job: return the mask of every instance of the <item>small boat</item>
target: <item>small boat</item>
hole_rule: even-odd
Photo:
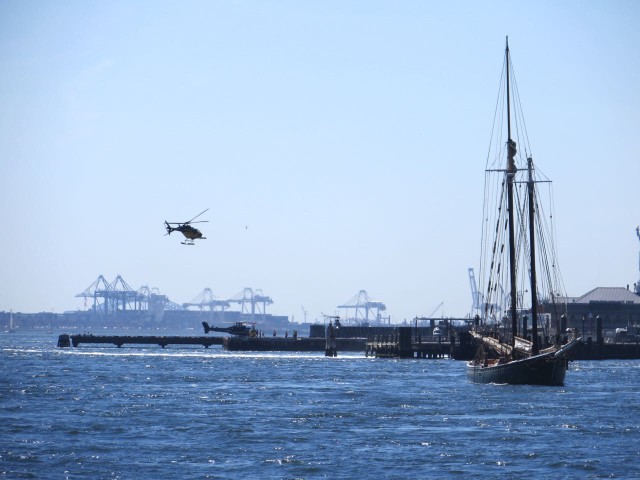
[[[11,309],[10,314],[9,322],[8,326],[8,330],[5,331],[5,333],[15,333],[16,331],[13,318],[13,312]]]
[[[541,185],[550,188],[551,183],[534,165],[513,74],[507,37],[499,103],[505,107],[504,115],[499,115],[497,108],[494,124],[495,143],[493,138],[487,161],[483,220],[480,300],[475,329],[472,334],[479,346],[477,355],[467,366],[467,377],[477,383],[548,385],[563,385],[571,352],[582,341],[575,335],[566,335],[566,297],[559,272],[554,243],[548,238],[553,231],[552,216],[540,198]],[[543,339],[551,339],[544,345]],[[512,109],[514,118],[512,130]],[[512,102],[512,94],[517,100]]]

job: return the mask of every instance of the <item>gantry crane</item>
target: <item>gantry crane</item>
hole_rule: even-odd
[[[273,300],[270,297],[263,294],[262,290],[258,289],[254,291],[253,289],[247,287],[233,297],[227,300],[227,301],[231,303],[233,302],[241,305],[241,311],[242,315],[250,315],[250,321],[254,321],[256,313],[262,315],[263,319],[266,315],[266,306],[273,304]]]
[[[382,323],[383,319],[380,312],[386,310],[386,306],[383,302],[371,300],[365,290],[360,290],[357,294],[344,304],[337,307],[346,309],[346,321],[352,321],[356,324],[360,324],[369,325],[370,315],[374,318],[377,323]],[[353,316],[349,317],[349,309],[354,309],[354,312]]]
[[[637,283],[635,285],[635,293],[639,295],[640,295],[640,278]],[[640,226],[637,226],[636,229],[636,233],[639,240],[640,240]],[[639,254],[639,272],[640,270],[640,252]]]
[[[200,294],[194,298],[191,302],[183,303],[183,306],[186,310],[190,307],[198,307],[201,311],[207,309],[210,311],[218,310],[223,311],[230,306],[229,302],[225,300],[220,300],[215,297],[212,292],[211,288],[206,287]]]
[[[477,286],[474,272],[474,268],[468,268],[468,271],[470,283],[472,298],[472,306],[471,308],[472,316],[474,316],[480,312],[481,308],[480,294],[477,290]]]
[[[93,299],[92,311],[99,314],[113,314],[116,312],[125,311],[166,310],[179,310],[183,308],[172,302],[164,295],[160,295],[158,289],[151,289],[147,286],[143,286],[137,291],[131,288],[127,282],[119,274],[111,283],[106,280],[103,275],[99,275],[97,279],[82,292],[75,296],[84,299],[86,308],[88,299]],[[102,298],[102,302],[98,301]]]

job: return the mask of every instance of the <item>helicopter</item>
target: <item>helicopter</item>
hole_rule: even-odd
[[[210,331],[228,333],[234,335],[246,337],[251,337],[257,335],[254,322],[250,323],[246,322],[237,322],[233,325],[229,327],[219,327],[211,326],[205,321],[202,322],[205,334],[208,334]]]
[[[194,240],[199,239],[206,239],[199,230],[192,226],[191,223],[204,223],[209,222],[206,220],[194,222],[195,219],[210,209],[208,208],[186,222],[164,222],[166,227],[167,232],[164,236],[169,235],[174,231],[180,231],[184,236],[186,241],[180,242],[184,245],[194,245]],[[178,225],[174,227],[171,225]]]

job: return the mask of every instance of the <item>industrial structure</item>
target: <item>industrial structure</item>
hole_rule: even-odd
[[[482,308],[482,298],[481,294],[477,291],[477,285],[473,268],[468,268],[468,272],[469,276],[470,284],[472,298],[471,313],[473,318],[476,315],[480,315]]]
[[[262,290],[258,289],[254,290],[247,287],[235,295],[228,299],[217,299],[213,294],[211,288],[206,288],[190,302],[182,304],[185,309],[197,308],[201,311],[217,312],[221,314],[216,316],[224,321],[226,309],[230,308],[231,304],[236,302],[240,307],[240,315],[248,321],[252,322],[260,319],[264,320],[267,317],[266,306],[274,303],[270,297],[263,294]]]
[[[119,275],[111,282],[107,281],[103,275],[99,275],[97,279],[75,297],[84,298],[84,310],[64,313],[68,325],[108,325],[125,328],[193,328],[200,325],[202,321],[212,322],[217,325],[238,322],[260,322],[260,327],[272,329],[288,329],[288,316],[274,316],[266,312],[267,306],[273,304],[273,300],[259,289],[245,288],[237,294],[227,299],[218,299],[208,287],[189,302],[179,304],[172,301],[165,295],[160,294],[159,289],[143,286],[136,291]],[[239,305],[239,311],[231,310],[233,304]]]
[[[230,307],[230,303],[226,300],[217,299],[213,294],[212,289],[207,287],[190,302],[187,302],[182,304],[185,309],[193,308],[193,307],[197,308],[201,311],[207,310],[210,311],[219,311],[223,312]]]
[[[487,305],[485,303],[484,294],[477,289],[477,285],[474,270],[473,268],[468,268],[468,272],[472,297],[471,316],[473,319],[476,315],[481,316],[483,310],[492,310],[496,312],[506,312],[508,308],[509,298],[500,284],[496,285],[496,289],[495,302]]]
[[[82,292],[75,296],[84,299],[86,309],[88,305],[88,300],[93,301],[90,308],[93,312],[107,315],[122,311],[137,311],[180,310],[180,305],[170,301],[165,295],[161,295],[157,288],[150,288],[144,285],[138,290],[132,289],[126,281],[119,275],[110,283],[101,275]]]
[[[247,315],[253,322],[256,318],[256,314],[263,317],[266,315],[266,306],[274,303],[271,298],[263,294],[262,290],[258,289],[254,291],[250,288],[246,288],[228,300],[231,303],[238,303],[241,308],[241,315]]]
[[[639,254],[639,265],[638,263],[639,269],[639,277],[638,281],[634,284],[634,290],[636,294],[640,295],[640,251]],[[636,233],[639,240],[640,240],[640,226],[636,227]]]
[[[218,299],[213,294],[211,288],[206,288],[192,300],[181,305],[171,301],[166,296],[159,293],[158,289],[144,286],[135,291],[119,274],[112,282],[108,282],[103,275],[99,275],[97,279],[76,296],[85,300],[85,307],[96,313],[107,315],[125,311],[146,311],[153,310],[159,307],[163,310],[188,310],[196,307],[200,311],[219,311],[223,312],[230,307],[232,302],[240,305],[240,314],[255,319],[256,315],[265,317],[267,305],[273,304],[273,300],[259,289],[245,288],[237,294],[228,299]]]
[[[377,324],[390,323],[390,316],[384,317],[380,313],[386,311],[386,306],[383,302],[375,301],[370,298],[365,290],[361,290],[344,304],[337,307],[345,310],[345,318],[340,321],[345,324],[369,325],[372,320]]]

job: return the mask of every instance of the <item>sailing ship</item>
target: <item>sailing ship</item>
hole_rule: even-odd
[[[507,37],[502,78],[498,103],[505,109],[495,107],[494,132],[487,160],[482,242],[484,254],[480,267],[481,294],[480,311],[476,316],[476,324],[472,333],[479,346],[477,356],[467,364],[467,377],[477,383],[563,385],[571,352],[580,341],[575,332],[566,332],[566,300],[555,251],[555,245],[550,239],[553,232],[553,219],[541,200],[540,189],[544,186],[551,190],[551,183],[534,165],[514,76]]]

